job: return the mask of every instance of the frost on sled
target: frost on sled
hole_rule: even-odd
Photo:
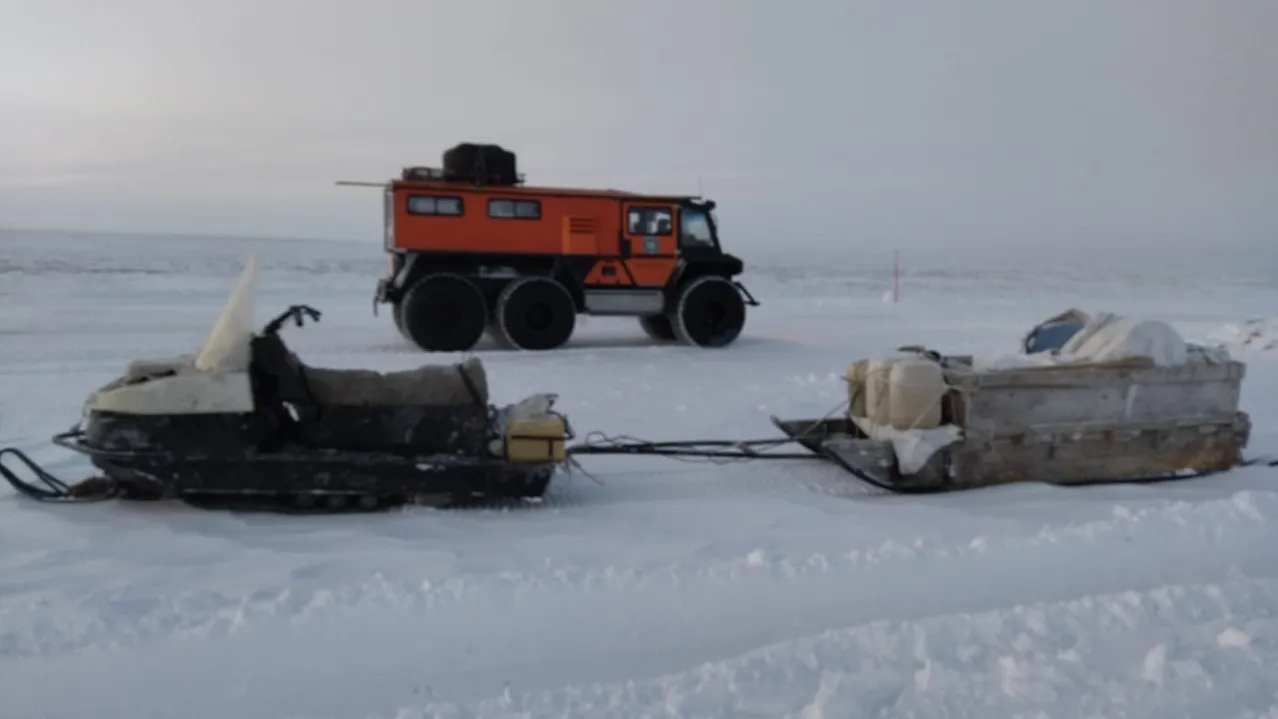
[[[539,394],[501,408],[489,405],[486,371],[478,359],[395,372],[317,368],[306,365],[285,344],[279,332],[287,321],[319,320],[319,312],[303,305],[291,307],[257,334],[253,330],[253,298],[259,268],[251,257],[202,349],[193,357],[133,362],[124,375],[89,396],[82,427],[54,438],[56,443],[89,456],[121,495],[146,498],[170,496],[212,504],[248,499],[301,507],[368,508],[411,501],[444,504],[475,497],[539,497],[563,458],[569,432],[565,418],[552,411],[555,395]]]
[[[1238,410],[1245,365],[1232,359],[1225,350],[1187,343],[1172,326],[1160,321],[1069,310],[1036,326],[1022,341],[1022,353],[996,358],[947,356],[917,347],[903,347],[898,355],[858,360],[848,369],[849,409],[844,417],[822,420],[773,420],[787,435],[873,484],[898,492],[933,492],[1028,481],[1068,484],[1152,481],[1226,470],[1239,465],[1252,428],[1247,414]]]

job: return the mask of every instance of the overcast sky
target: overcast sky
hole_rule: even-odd
[[[1234,246],[1278,243],[1278,8],[1276,0],[787,0],[215,0],[0,0],[0,226],[179,231],[344,238],[377,242],[381,212],[378,191],[333,187],[336,179],[383,180],[407,164],[437,164],[441,151],[460,140],[498,142],[516,151],[530,182],[695,192],[699,179],[736,243],[909,243],[1212,242]]]

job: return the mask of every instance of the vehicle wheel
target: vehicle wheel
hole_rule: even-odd
[[[577,311],[571,296],[563,285],[550,278],[527,277],[513,281],[502,290],[498,297],[495,310],[496,334],[510,347],[527,350],[545,350],[557,348],[567,342],[574,330]]]
[[[412,341],[405,327],[404,320],[403,301],[396,301],[392,303],[392,315],[394,323],[397,329],[404,338]]]
[[[497,303],[497,298],[494,298],[488,314],[486,326],[486,332],[493,342],[496,347],[503,349],[515,349],[503,333],[498,317],[499,306]]]
[[[694,280],[683,288],[670,320],[675,335],[681,342],[701,347],[721,347],[732,343],[739,335],[745,323],[745,303],[738,289],[724,278],[717,276],[704,276]]]
[[[457,275],[437,274],[424,277],[412,286],[402,298],[402,322],[406,336],[423,350],[434,352],[466,351],[474,347],[484,332],[487,314],[486,302],[480,290],[469,280]]]
[[[640,325],[646,335],[652,339],[663,341],[672,341],[676,339],[670,318],[665,315],[648,315],[639,317]]]
[[[517,349],[507,339],[503,333],[499,325],[496,321],[490,321],[486,328],[486,332],[493,342],[496,347],[502,349]]]

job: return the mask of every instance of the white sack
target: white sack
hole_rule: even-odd
[[[1134,358],[1149,358],[1157,366],[1171,366],[1187,364],[1188,348],[1184,339],[1170,324],[1158,320],[1123,317],[1112,313],[1098,313],[1060,349],[1059,355],[1062,360],[1102,363]]]

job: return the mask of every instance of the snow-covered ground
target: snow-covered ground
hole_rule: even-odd
[[[515,510],[408,510],[372,516],[310,517],[215,513],[169,505],[46,505],[0,493],[0,716],[7,718],[495,717],[1155,717],[1278,718],[1278,470],[1253,468],[1174,485],[1065,489],[1026,485],[937,497],[887,497],[818,462],[710,465],[643,458],[583,459],[602,487],[579,475],[557,479],[547,504]],[[849,255],[751,267],[745,282],[761,301],[738,344],[721,352],[650,344],[630,320],[585,320],[570,348],[546,355],[482,350],[495,401],[553,390],[576,428],[657,439],[773,436],[767,416],[821,416],[845,397],[840,376],[853,359],[914,342],[953,352],[1007,353],[1033,322],[1072,306],[1168,318],[1190,339],[1232,342],[1231,352],[1249,363],[1242,403],[1255,422],[1250,454],[1278,453],[1278,351],[1247,337],[1246,322],[1278,314],[1273,258],[1236,264],[1263,274],[1176,266],[1091,268],[1057,261],[994,266],[957,251],[954,258],[905,256],[902,303],[882,303],[890,257]],[[287,331],[289,341],[311,364],[392,369],[456,357],[424,357],[399,338],[386,314],[371,316],[371,292],[384,263],[377,244],[68,236],[0,234],[0,445],[16,445],[68,479],[87,472],[86,463],[48,445],[48,436],[75,423],[83,397],[135,357],[186,353],[199,344],[251,248],[263,260],[259,320],[290,303],[306,302],[325,311],[321,324]]]

